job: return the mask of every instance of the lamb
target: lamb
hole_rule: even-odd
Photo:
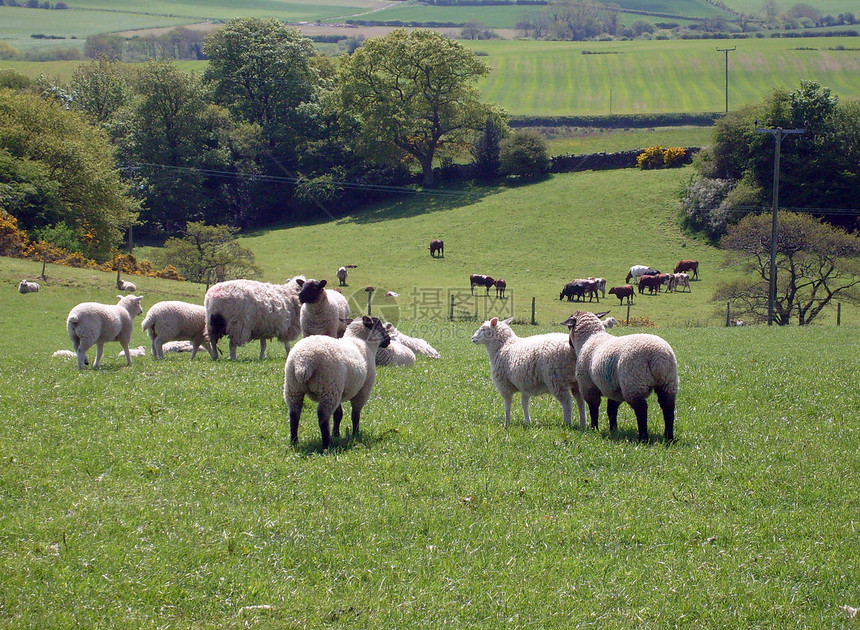
[[[616,295],[619,299],[622,305],[626,297],[628,303],[629,305],[632,301],[634,294],[634,286],[627,284],[622,286],[610,288],[609,293],[611,295]]]
[[[192,343],[191,360],[195,358],[198,349],[202,346],[211,354],[211,349],[206,334],[206,308],[201,305],[192,304],[180,301],[161,301],[151,307],[142,323],[142,330],[147,333],[151,340],[151,348],[152,356],[156,359],[164,359],[164,343],[176,340],[186,340]]]
[[[511,403],[514,392],[520,392],[525,426],[530,424],[529,406],[530,396],[551,393],[561,403],[565,425],[572,426],[572,412],[571,393],[576,400],[582,429],[586,426],[585,407],[577,386],[575,354],[568,345],[567,337],[559,332],[521,338],[516,335],[509,325],[512,318],[502,321],[495,317],[482,324],[472,337],[473,343],[485,345],[489,357],[491,377],[504,402],[506,427],[510,425]]]
[[[173,352],[177,353],[182,352],[192,352],[195,348],[194,344],[189,340],[183,340],[179,341],[169,341],[162,345],[162,352],[167,353]]]
[[[40,290],[40,286],[37,282],[32,282],[22,279],[18,287],[18,291],[23,294],[37,292]]]
[[[343,401],[351,401],[352,431],[353,438],[358,434],[361,410],[369,399],[376,377],[375,357],[377,350],[388,346],[390,339],[380,320],[375,317],[364,316],[349,323],[343,337],[339,339],[323,336],[305,337],[296,343],[285,364],[284,398],[289,411],[291,442],[295,444],[298,440],[298,426],[306,395],[318,402],[317,411],[323,450],[328,449],[331,443],[330,418],[334,416],[333,435],[338,438],[343,411],[342,406]]]
[[[393,323],[387,322],[384,326],[392,341],[396,340],[411,350],[415,353],[419,353],[427,356],[431,358],[441,358],[441,354],[431,346],[428,342],[423,339],[406,335],[394,327]]]
[[[298,299],[301,305],[300,314],[300,324],[303,337],[316,334],[337,337],[342,337],[347,326],[343,322],[350,317],[350,309],[347,299],[337,291],[326,289],[327,280],[297,279],[297,283],[301,288],[298,294]]]
[[[337,271],[336,275],[339,281],[339,286],[347,286],[346,282],[348,275],[348,271],[345,266],[341,266]]]
[[[412,349],[411,349],[404,344],[392,338],[389,345],[383,348],[381,346],[377,351],[375,357],[375,362],[377,366],[391,366],[410,367],[414,366],[416,360],[416,356]]]
[[[488,297],[490,288],[494,287],[495,281],[491,276],[476,274],[470,274],[470,290],[474,296],[474,286],[482,286],[486,288],[486,294]]]
[[[607,317],[601,321],[603,328],[607,330],[619,324],[618,320],[613,317]]]
[[[224,336],[230,336],[230,360],[236,360],[236,349],[254,339],[260,339],[260,360],[264,360],[267,339],[274,337],[281,341],[289,353],[290,342],[301,337],[299,293],[301,276],[282,285],[278,285],[243,279],[227,281],[215,284],[207,291],[204,301],[206,312],[206,333],[209,339],[211,356],[214,361],[218,358],[217,342]]]
[[[431,240],[429,248],[431,257],[439,257],[444,257],[444,242],[439,239]]]
[[[142,345],[135,348],[130,348],[129,352],[132,357],[142,357],[146,356],[146,348]],[[120,351],[117,356],[121,358],[124,354],[124,351]]]
[[[79,369],[84,369],[87,362],[86,351],[95,344],[98,349],[93,367],[98,367],[103,353],[103,347],[106,342],[117,341],[121,344],[127,359],[127,365],[131,365],[131,355],[128,345],[132,335],[133,326],[132,319],[142,313],[141,302],[143,296],[128,295],[118,296],[119,302],[115,305],[110,305],[92,302],[81,303],[72,308],[67,319],[67,329],[77,356]]]
[[[62,349],[56,351],[52,353],[52,357],[71,358],[76,358],[77,356],[75,352],[66,349]]]
[[[660,337],[650,334],[635,334],[622,337],[614,337],[605,331],[605,327],[599,318],[607,314],[578,311],[563,323],[569,327],[569,342],[576,354],[576,376],[579,389],[589,408],[592,428],[597,429],[601,396],[608,397],[607,410],[611,432],[617,431],[617,414],[621,401],[630,404],[636,414],[639,441],[648,441],[647,416],[647,397],[655,390],[663,414],[664,424],[664,440],[674,440],[674,424],[675,404],[679,386],[677,361],[671,346]]]
[[[117,288],[122,291],[131,292],[137,291],[137,287],[134,283],[122,280],[118,278],[117,283]]]

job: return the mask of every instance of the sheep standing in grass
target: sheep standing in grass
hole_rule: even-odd
[[[298,294],[298,299],[301,305],[300,316],[301,331],[304,337],[311,335],[326,335],[332,337],[342,337],[347,326],[343,322],[350,317],[350,309],[347,299],[337,291],[326,289],[327,280],[300,280],[296,280],[301,288]]]
[[[348,275],[348,271],[345,266],[341,266],[337,271],[336,275],[339,281],[339,286],[347,286],[346,282]]]
[[[40,286],[37,282],[32,282],[22,279],[18,286],[18,291],[23,294],[37,292],[40,290]]]
[[[416,360],[416,356],[412,349],[400,342],[392,338],[388,347],[380,347],[377,351],[375,361],[377,366],[387,366],[410,367],[414,366]]]
[[[249,280],[233,280],[215,284],[207,291],[204,302],[206,313],[206,333],[209,339],[211,356],[214,361],[218,358],[217,344],[221,337],[230,336],[230,360],[236,360],[236,349],[252,340],[261,340],[260,360],[265,359],[266,341],[270,338],[278,338],[289,353],[290,342],[301,337],[299,293],[301,276],[282,285],[277,285]]]
[[[206,335],[206,308],[201,305],[192,304],[180,301],[162,301],[152,305],[142,323],[142,329],[150,336],[152,356],[157,359],[164,359],[164,343],[176,340],[186,340],[192,342],[191,357],[192,361],[201,345],[211,354],[211,350]]]
[[[394,327],[392,323],[388,322],[384,324],[386,330],[393,341],[395,340],[404,345],[415,353],[419,353],[427,356],[431,358],[441,358],[441,354],[431,346],[428,342],[423,339],[406,335]]]
[[[89,302],[79,304],[70,311],[67,320],[67,329],[78,359],[78,367],[83,370],[87,362],[86,351],[95,344],[98,349],[93,367],[98,367],[103,353],[103,344],[113,341],[119,341],[127,358],[127,364],[131,366],[131,356],[129,348],[133,328],[132,319],[142,313],[141,302],[143,296],[119,296],[119,304],[111,305]]]
[[[529,406],[530,397],[548,392],[558,399],[562,407],[565,425],[572,426],[572,410],[571,393],[576,400],[582,429],[586,426],[585,406],[577,388],[576,373],[576,356],[568,344],[567,336],[560,333],[552,333],[521,338],[516,335],[509,325],[512,318],[503,321],[493,318],[481,325],[472,338],[473,343],[485,345],[489,356],[491,377],[504,402],[505,412],[505,427],[510,424],[511,402],[514,393],[520,392],[525,425],[530,425]]]
[[[605,315],[578,311],[564,322],[569,328],[569,342],[576,353],[576,373],[579,389],[589,408],[592,428],[598,428],[598,418],[601,396],[608,397],[607,412],[612,433],[617,429],[617,412],[622,401],[630,404],[636,414],[639,441],[648,440],[647,419],[647,398],[652,391],[656,392],[664,420],[664,440],[673,440],[675,404],[679,387],[677,361],[671,346],[660,337],[650,334],[635,334],[622,337],[614,337],[605,331],[605,327],[599,318]]]
[[[284,398],[289,410],[291,441],[295,444],[298,440],[298,427],[305,395],[318,402],[317,413],[321,433],[323,450],[329,448],[331,442],[330,419],[334,416],[333,435],[338,438],[343,413],[342,402],[351,401],[352,435],[357,436],[361,411],[368,400],[376,378],[375,356],[379,347],[386,347],[391,341],[379,318],[366,316],[350,322],[343,337],[339,339],[318,335],[302,338],[288,355],[285,367]]]

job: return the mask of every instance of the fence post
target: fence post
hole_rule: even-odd
[[[841,302],[837,302],[837,326],[841,326],[841,314],[842,306]]]
[[[728,327],[731,325],[730,322],[731,317],[730,310],[730,302],[727,302],[726,315],[726,327]]]
[[[449,317],[449,321],[454,321],[454,312],[455,296],[452,294],[450,297]]]
[[[531,307],[531,323],[532,325],[536,325],[536,299],[533,295]]]

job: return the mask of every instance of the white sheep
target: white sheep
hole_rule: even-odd
[[[179,341],[169,341],[162,345],[162,352],[166,353],[175,352],[173,353],[186,352],[192,352],[195,348],[191,341],[187,340],[183,340]]]
[[[578,311],[563,323],[569,327],[569,342],[576,352],[577,360],[576,373],[580,391],[589,408],[592,428],[598,428],[598,418],[601,396],[608,397],[607,410],[611,432],[617,430],[617,412],[622,401],[630,404],[636,414],[639,441],[648,440],[647,419],[647,398],[652,391],[656,392],[664,419],[664,440],[673,440],[675,404],[679,387],[677,361],[671,346],[664,339],[652,334],[635,334],[616,338],[606,332],[600,318],[607,313],[596,314]]]
[[[336,337],[342,337],[347,326],[344,321],[350,318],[350,308],[347,300],[342,294],[335,290],[325,289],[327,281],[310,279],[306,280],[300,279],[296,281],[301,288],[298,294],[298,298],[301,305],[300,316],[301,331],[304,337],[315,334]]]
[[[440,358],[441,354],[436,350],[426,341],[422,339],[406,335],[400,331],[391,323],[387,322],[385,325],[386,330],[391,338],[399,342],[414,352],[422,354],[432,358]]]
[[[119,297],[119,302],[115,305],[110,305],[92,302],[81,303],[72,308],[67,319],[67,329],[78,359],[78,368],[83,369],[87,363],[86,351],[95,344],[98,351],[93,367],[98,367],[103,351],[104,344],[113,341],[119,341],[126,356],[127,364],[131,366],[131,355],[128,345],[132,335],[133,328],[132,319],[142,313],[141,302],[143,296],[128,295]]]
[[[52,357],[69,358],[76,358],[77,354],[72,351],[64,349],[56,351],[52,353]]]
[[[22,279],[18,287],[18,291],[23,294],[37,292],[40,290],[40,286],[37,282],[32,282]]]
[[[618,320],[613,317],[607,317],[601,321],[602,325],[603,325],[604,329],[609,329],[619,324]]]
[[[341,266],[337,271],[336,275],[339,281],[340,286],[347,286],[346,282],[348,275],[348,271],[345,266]]]
[[[392,338],[388,347],[381,347],[377,350],[375,360],[377,366],[387,366],[410,367],[414,366],[416,360],[416,356],[412,349],[411,349],[401,342]]]
[[[137,288],[135,284],[131,282],[118,279],[117,282],[117,286],[119,290],[129,292],[133,292],[137,290]]]
[[[206,330],[210,345],[210,355],[214,361],[218,358],[217,342],[224,336],[230,336],[230,360],[236,360],[236,349],[252,340],[260,339],[260,360],[264,359],[267,339],[278,338],[289,352],[291,342],[301,337],[300,318],[300,305],[298,299],[299,286],[298,281],[304,279],[300,277],[279,285],[247,280],[233,280],[215,284],[207,291],[204,302],[206,313]]]
[[[530,425],[529,404],[530,397],[546,393],[551,394],[561,403],[565,425],[572,426],[572,412],[571,393],[576,400],[582,429],[586,427],[585,406],[577,388],[576,373],[576,355],[569,346],[567,336],[561,333],[552,333],[519,338],[509,326],[512,317],[502,322],[495,317],[482,324],[472,337],[473,343],[485,345],[488,353],[492,380],[503,399],[505,410],[505,426],[509,425],[513,393],[520,392],[525,426]]]
[[[211,350],[206,335],[206,310],[205,306],[179,301],[162,301],[152,305],[142,323],[142,329],[150,336],[152,356],[157,359],[164,359],[164,344],[169,341],[180,340],[186,340],[192,342],[191,357],[192,361],[201,345],[211,354]]]
[[[350,322],[343,337],[338,339],[320,335],[306,337],[297,342],[287,358],[285,366],[284,398],[289,410],[291,441],[295,444],[298,440],[298,427],[305,395],[318,402],[317,413],[321,433],[323,450],[329,448],[331,442],[330,419],[334,416],[333,435],[338,438],[343,413],[342,402],[351,401],[352,435],[357,436],[361,410],[368,400],[376,378],[375,356],[378,348],[388,346],[390,339],[378,318],[365,316]]]
[[[129,352],[131,356],[136,358],[138,357],[142,357],[146,356],[146,348],[142,345],[135,348],[130,348]],[[120,351],[117,356],[120,357],[124,356],[124,351]]]

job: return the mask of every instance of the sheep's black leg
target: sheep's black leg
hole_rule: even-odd
[[[637,419],[638,431],[638,441],[648,441],[647,416],[647,400],[644,398],[627,401],[634,410]]]
[[[609,420],[609,427],[611,433],[617,431],[617,416],[619,407],[621,403],[612,399],[608,399],[607,406],[607,412]]]
[[[352,424],[352,438],[354,439],[358,436],[359,430],[359,424],[361,411],[361,407],[356,405],[353,403],[351,410]]]
[[[674,440],[673,426],[674,428],[675,401],[675,397],[674,393],[662,391],[657,391],[658,402],[662,411],[664,419],[664,440],[669,441]]]
[[[591,428],[597,430],[598,428],[599,406],[600,400],[599,398],[595,401],[587,401],[588,405],[591,422]]]
[[[290,404],[289,410],[290,430],[291,442],[294,444],[298,442],[298,427],[303,405],[303,400],[297,404],[296,403]]]
[[[343,414],[342,405],[338,405],[333,414],[333,437],[340,437],[340,426]]]
[[[321,435],[323,450],[327,450],[331,445],[330,422],[331,413],[324,405],[318,405],[318,418]]]

